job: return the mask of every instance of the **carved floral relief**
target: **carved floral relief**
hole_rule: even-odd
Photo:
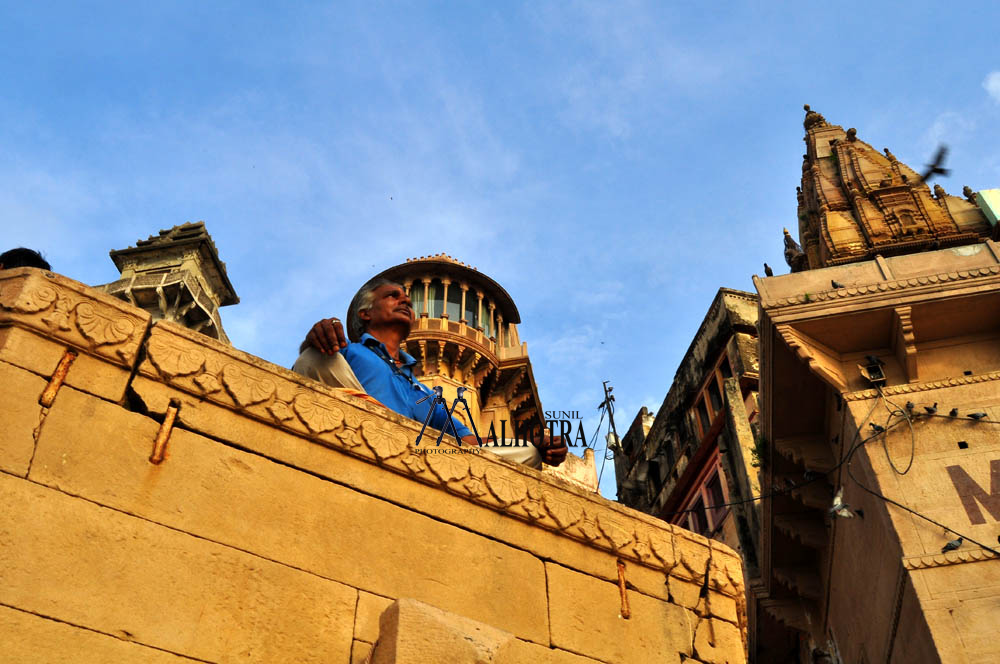
[[[45,273],[21,273],[0,281],[0,319],[6,319],[18,327],[33,328],[53,338],[121,365],[130,366],[135,358],[141,338],[149,319],[148,314],[124,304],[110,303],[88,295],[82,286],[65,278]]]
[[[624,514],[548,484],[536,484],[508,464],[471,454],[423,452],[437,447],[413,446],[417,428],[394,421],[395,415],[383,414],[378,406],[346,396],[329,394],[322,388],[311,390],[292,379],[241,359],[237,350],[213,348],[214,341],[184,339],[190,332],[172,325],[157,323],[149,340],[149,360],[140,370],[181,389],[251,417],[375,463],[425,483],[440,485],[455,495],[556,532],[618,556],[669,572],[677,565],[672,529],[661,533],[653,527],[636,527]],[[683,568],[691,579],[704,577],[709,550],[705,544],[684,547]],[[715,584],[729,594],[735,593],[724,575]]]

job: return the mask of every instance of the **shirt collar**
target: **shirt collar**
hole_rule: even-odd
[[[388,358],[388,352],[383,342],[380,341],[365,331],[360,338],[360,343],[367,347],[380,349]],[[401,362],[401,366],[409,368],[416,364],[416,359],[400,348],[399,355]]]

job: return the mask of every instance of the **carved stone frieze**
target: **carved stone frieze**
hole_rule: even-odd
[[[85,352],[129,368],[134,363],[138,349],[149,321],[149,314],[96,292],[82,284],[53,273],[29,268],[6,270],[0,280],[0,323],[35,330]]]
[[[903,562],[906,569],[912,570],[932,568],[964,563],[975,562],[999,558],[997,555],[983,549],[973,549],[954,551],[941,554],[933,554],[913,556],[904,558]]]
[[[168,343],[162,338],[152,339],[147,346],[148,357],[157,367],[162,372],[174,376],[182,376],[197,373],[203,369],[205,362],[205,354],[195,349],[182,349]]]
[[[465,479],[469,473],[469,465],[463,454],[427,454],[426,457],[427,464],[433,474],[443,483],[453,482]]]
[[[523,480],[514,476],[509,476],[492,467],[485,469],[485,482],[491,494],[505,507],[523,501],[527,496],[527,488]]]
[[[921,383],[911,383],[892,386],[882,388],[882,393],[887,396],[898,395],[978,383],[996,380],[1000,379],[1000,371],[977,375],[956,377],[935,381],[929,381]],[[878,397],[877,390],[860,390],[842,395],[845,401],[861,401]]]
[[[456,447],[448,437],[439,445],[415,445],[419,424],[342,390],[324,387],[172,323],[159,322],[151,329],[146,360],[140,365],[139,372],[197,397],[359,458],[427,484],[437,485],[457,496],[607,552],[671,574],[673,570],[695,581],[704,578],[710,546],[699,537],[641,515],[625,512],[601,498],[562,488],[533,470],[509,463],[484,451],[475,455],[466,446]],[[733,596],[742,592],[742,582],[733,585],[722,580],[713,584],[722,592]],[[729,558],[738,570],[739,558],[720,549],[715,558]]]
[[[257,372],[244,366],[236,364],[226,364],[222,371],[222,382],[226,389],[239,406],[248,406],[268,401],[274,393],[276,387],[273,381]],[[320,429],[313,432],[318,433],[329,429]]]
[[[596,520],[600,531],[608,540],[616,551],[623,549],[625,546],[633,542],[633,536],[623,525],[608,514],[599,514]]]
[[[790,298],[779,298],[762,302],[762,307],[767,309],[843,299],[920,287],[932,287],[943,283],[954,282],[1000,274],[1000,265],[965,270],[887,281],[864,285],[806,293]]]
[[[379,461],[402,455],[410,448],[410,442],[404,432],[381,427],[374,419],[366,419],[361,422],[360,429],[363,439]]]
[[[292,405],[294,411],[302,422],[307,426],[312,433],[317,434],[338,429],[344,421],[344,413],[340,408],[332,407],[327,403],[319,400],[305,393],[300,393],[295,398]]]

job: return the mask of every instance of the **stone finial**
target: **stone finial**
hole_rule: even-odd
[[[812,111],[810,105],[806,104],[803,108],[807,112],[803,123],[806,130],[808,130],[814,127],[820,127],[827,126],[825,118],[820,114],[814,111]]]
[[[940,200],[943,199],[947,195],[945,190],[940,184],[935,184],[933,187],[934,197]]]
[[[887,147],[883,149],[885,155],[888,159],[889,161],[894,163],[898,161],[897,159],[891,151],[890,151]]]
[[[967,185],[963,187],[963,194],[968,202],[973,204],[977,204],[976,193]]]
[[[135,246],[109,252],[122,276],[121,280],[98,287],[108,293],[148,311],[156,321],[164,318],[228,343],[218,311],[219,307],[238,303],[239,299],[227,275],[225,264],[219,258],[217,249],[203,222],[190,222],[161,231],[145,240],[138,240]]]

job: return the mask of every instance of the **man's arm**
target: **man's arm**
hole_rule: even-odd
[[[333,355],[347,346],[348,342],[341,322],[337,317],[323,319],[315,323],[300,346],[300,353],[309,347],[315,348],[320,352],[326,355]]]

